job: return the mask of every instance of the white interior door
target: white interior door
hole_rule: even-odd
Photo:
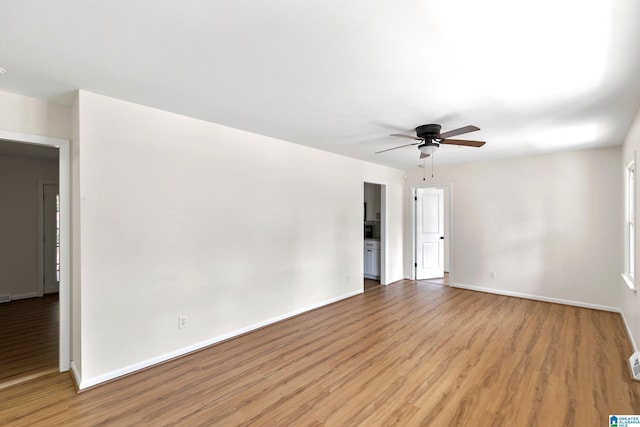
[[[416,280],[444,277],[444,190],[435,188],[421,188],[416,190],[415,198],[416,206]]]
[[[59,271],[58,267],[59,263],[58,209],[57,205],[58,193],[58,186],[51,184],[43,184],[43,213],[42,217],[43,221],[43,268],[44,294],[54,293],[59,292]]]

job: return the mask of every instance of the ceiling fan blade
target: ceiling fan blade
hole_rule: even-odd
[[[462,134],[480,130],[481,129],[477,127],[472,125],[468,125],[470,126],[466,126],[446,132],[440,134],[438,138],[445,139],[454,136]]]
[[[373,154],[378,154],[393,150],[409,146],[412,146],[420,144],[420,142],[416,142],[418,143],[413,143],[395,147],[376,152]],[[421,142],[423,141],[421,140],[420,140]]]
[[[463,146],[476,147],[482,147],[487,142],[483,141],[466,140],[450,139],[445,139],[440,141],[440,144],[446,144]]]
[[[423,139],[421,138],[409,135],[401,134],[390,134],[390,136],[407,138],[416,140],[421,141],[423,141]]]
[[[421,151],[420,158],[421,159],[422,159],[426,158],[430,156],[430,154],[422,153]]]

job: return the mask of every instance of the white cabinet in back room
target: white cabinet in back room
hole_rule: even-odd
[[[375,240],[370,240],[368,239],[364,241],[364,277],[370,279],[379,279],[380,275],[380,242]]]

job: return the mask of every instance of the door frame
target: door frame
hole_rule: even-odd
[[[364,218],[364,193],[365,183],[380,185],[380,285],[388,285],[389,283],[387,276],[386,259],[387,233],[386,217],[387,215],[387,185],[382,182],[377,182],[373,180],[363,179],[361,183],[361,203],[362,211],[359,218]],[[364,242],[363,229],[364,219],[361,223],[361,228],[360,233],[363,238],[362,241],[362,248],[360,252],[360,256],[363,257]],[[363,267],[364,259],[360,265]],[[365,277],[363,273],[361,277]]]
[[[70,245],[71,241],[71,211],[71,205],[70,201],[71,193],[70,171],[71,165],[70,155],[71,153],[70,140],[11,131],[0,130],[0,139],[13,142],[54,147],[59,148],[59,179],[58,183],[60,202],[60,277],[59,300],[59,372],[69,371],[70,367],[71,350],[70,345],[70,323],[71,313],[70,309],[71,281],[70,277],[71,273]]]
[[[44,225],[44,187],[48,185],[53,185],[59,188],[59,184],[57,181],[43,180],[38,181],[39,188],[38,193],[38,234],[39,256],[39,284],[38,297],[43,297],[44,293],[45,272],[44,267],[44,253],[45,249],[44,240],[44,232],[45,234]]]
[[[449,286],[454,283],[453,240],[454,233],[453,218],[453,183],[449,182],[447,183],[414,185],[409,188],[411,205],[410,213],[411,247],[411,269],[410,280],[416,280],[416,264],[417,260],[416,251],[416,234],[417,230],[416,223],[416,202],[415,198],[416,190],[422,188],[439,188],[446,189],[445,194],[446,203],[448,203],[448,214],[446,211],[444,216],[448,216],[448,223],[445,229],[448,239],[449,282]]]

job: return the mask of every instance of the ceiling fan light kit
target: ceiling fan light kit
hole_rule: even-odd
[[[421,152],[422,153],[427,155],[428,156],[432,155],[435,151],[439,148],[440,144],[436,142],[430,141],[429,142],[425,142],[425,143],[418,146],[418,148]]]

